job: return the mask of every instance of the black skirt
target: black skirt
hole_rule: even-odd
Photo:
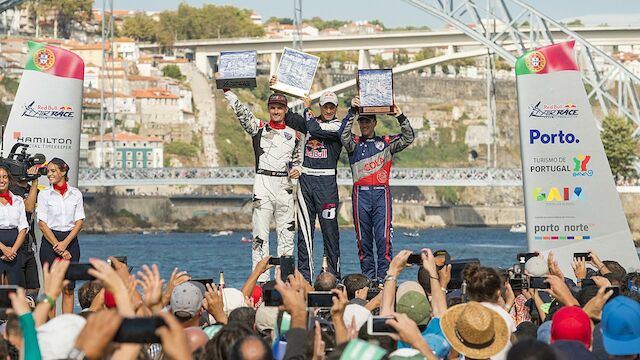
[[[52,264],[56,258],[63,258],[55,252],[52,245],[46,239],[43,234],[41,241],[39,256],[41,264],[43,265],[46,263]],[[69,251],[72,257],[70,262],[79,262],[80,256],[80,249],[78,239],[76,236],[70,243],[67,247],[66,251]],[[71,231],[59,231],[51,230],[58,241],[62,241],[69,235]],[[69,288],[75,288],[75,282],[71,282]]]
[[[23,287],[25,286],[24,281],[24,274],[21,270],[23,259],[22,260],[23,255],[22,251],[17,251],[16,257],[11,261],[0,260],[0,274],[6,274],[7,276],[9,285],[17,285]],[[15,244],[18,234],[18,228],[12,229],[0,229],[0,242],[6,246],[11,247]]]

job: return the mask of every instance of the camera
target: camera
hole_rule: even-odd
[[[6,167],[9,171],[12,177],[17,181],[31,181],[47,174],[47,170],[45,167],[39,168],[37,174],[28,174],[27,172],[32,166],[44,164],[46,161],[46,157],[42,154],[36,153],[38,154],[31,155],[27,153],[28,144],[21,143],[17,143],[12,147],[10,152],[6,158],[0,158],[0,166]]]

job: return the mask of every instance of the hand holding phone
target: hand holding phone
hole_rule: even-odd
[[[163,319],[159,317],[149,317],[145,318],[124,318],[116,334],[113,341],[120,343],[161,343],[161,339],[156,334],[156,329],[166,324]]]
[[[416,254],[412,253],[408,258],[407,260],[407,264],[420,265],[422,265],[422,260],[421,255],[420,253]]]
[[[13,307],[11,301],[9,297],[9,294],[13,293],[17,293],[18,286],[14,285],[1,285],[0,288],[0,309],[9,308]]]
[[[283,302],[281,294],[274,288],[264,288],[263,291],[263,298],[265,306],[279,306],[283,305]]]
[[[95,280],[95,277],[94,277],[88,273],[88,270],[93,268],[93,265],[89,263],[70,263],[65,275],[65,279],[73,281],[78,280]]]
[[[312,308],[331,308],[333,304],[333,293],[329,291],[319,291],[317,292],[309,292],[308,294],[307,307]]]
[[[367,331],[369,335],[387,335],[394,333],[398,333],[394,328],[385,322],[390,319],[394,319],[394,316],[372,316],[368,318],[367,325]]]
[[[538,289],[550,289],[550,284],[544,281],[547,279],[544,277],[530,277],[529,280],[529,288]]]
[[[271,257],[268,261],[268,265],[270,265],[279,266],[281,263],[280,258],[276,257]]]
[[[577,253],[573,253],[573,258],[579,259],[579,258],[583,259],[588,262],[591,261],[592,261],[592,257],[591,257],[589,252],[575,252]]]

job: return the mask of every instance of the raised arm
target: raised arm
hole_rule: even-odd
[[[307,130],[306,124],[304,116],[294,112],[290,108],[285,115],[285,124],[290,127],[297,131],[302,132],[300,133],[306,134]],[[305,115],[307,111],[311,111],[305,107],[304,111]]]
[[[257,134],[261,126],[262,122],[250,111],[246,105],[241,103],[236,95],[231,91],[225,91],[224,95],[231,107],[243,128],[249,135],[253,136]]]
[[[394,114],[400,124],[401,134],[394,136],[390,144],[390,149],[391,153],[395,153],[399,152],[403,150],[407,147],[413,142],[415,137],[413,129],[408,119],[402,112],[397,105],[394,105]]]
[[[343,120],[339,123],[335,121],[327,122],[318,121],[310,111],[310,117],[305,110],[305,115],[307,127],[309,132],[311,136],[322,139],[341,141],[341,130],[348,118],[354,119],[356,113],[354,109],[350,107],[349,111]]]

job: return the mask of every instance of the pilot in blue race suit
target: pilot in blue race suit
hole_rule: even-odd
[[[327,270],[340,278],[340,256],[338,218],[339,200],[336,179],[336,169],[342,148],[340,137],[340,130],[346,120],[355,117],[355,111],[350,110],[344,120],[340,120],[335,117],[338,104],[337,96],[331,92],[325,92],[319,99],[321,115],[316,118],[310,108],[310,99],[305,102],[304,117],[289,111],[285,120],[288,126],[301,132],[305,137],[303,143],[303,159],[302,168],[297,195],[298,203],[297,213],[298,221],[298,269],[307,280],[311,280],[318,272],[313,262],[313,242],[315,226],[317,217],[319,221],[324,243],[324,255],[327,259]]]
[[[396,135],[379,136],[375,135],[376,116],[360,114],[357,118],[362,136],[358,136],[352,133],[352,128],[354,117],[348,117],[341,133],[341,141],[348,153],[354,183],[352,196],[353,214],[359,257],[362,273],[371,279],[379,281],[385,276],[393,256],[392,251],[392,202],[389,187],[389,179],[393,156],[404,149],[414,141],[414,133],[409,121],[396,104],[394,106],[394,114],[400,125],[401,133]],[[359,97],[352,100],[352,108],[360,106]],[[374,256],[374,242],[377,255],[377,271]]]

